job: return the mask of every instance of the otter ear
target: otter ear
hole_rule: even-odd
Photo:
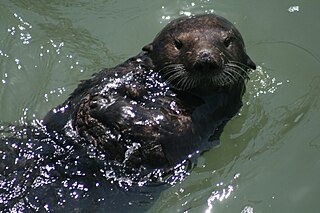
[[[149,53],[153,51],[153,46],[150,42],[150,44],[146,45],[141,49],[144,51],[150,52]]]
[[[247,66],[254,70],[256,69],[256,64],[251,60],[249,56],[247,56],[246,63]]]

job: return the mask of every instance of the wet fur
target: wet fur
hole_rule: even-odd
[[[173,21],[164,28],[156,37],[153,42],[145,46],[140,54],[111,69],[104,69],[92,78],[81,83],[66,102],[51,110],[43,120],[49,131],[56,131],[73,138],[81,138],[105,151],[109,160],[116,160],[130,167],[146,166],[151,167],[171,167],[185,159],[191,154],[200,153],[216,144],[226,122],[236,114],[242,105],[241,99],[245,89],[245,83],[248,78],[248,73],[251,69],[255,69],[255,65],[246,53],[243,40],[237,29],[228,21],[221,17],[212,14],[189,17],[184,17]]]

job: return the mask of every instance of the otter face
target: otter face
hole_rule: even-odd
[[[238,30],[228,21],[221,17],[212,14],[210,15],[204,15],[189,17],[184,17],[173,21],[166,26],[156,37],[152,43],[144,47],[143,50],[147,51],[156,68],[167,82],[174,87],[181,90],[200,90],[216,89],[220,87],[227,87],[244,80],[248,78],[247,74],[250,69],[255,69],[256,66],[245,52],[245,48],[243,40]]]

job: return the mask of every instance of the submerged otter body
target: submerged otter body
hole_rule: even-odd
[[[156,37],[152,43],[145,46],[140,54],[111,69],[105,69],[98,73],[92,78],[81,83],[78,87],[64,103],[52,109],[43,120],[49,131],[56,131],[71,137],[78,137],[101,148],[109,160],[115,160],[131,167],[148,166],[153,167],[171,167],[195,153],[199,153],[212,147],[218,139],[226,122],[232,118],[242,106],[241,99],[245,90],[245,83],[249,69],[255,69],[255,65],[248,56],[245,51],[244,43],[240,34],[233,25],[224,18],[212,14],[180,18],[169,23]]]

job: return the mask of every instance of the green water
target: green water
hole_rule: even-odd
[[[183,14],[193,13],[214,12],[225,17],[234,23],[241,32],[246,43],[248,53],[258,66],[257,71],[252,74],[244,100],[245,105],[239,115],[227,125],[221,139],[222,143],[219,147],[212,149],[199,158],[197,166],[184,181],[164,191],[149,212],[237,212],[241,213],[278,212],[318,212],[318,200],[320,168],[320,116],[319,112],[320,102],[320,46],[318,42],[320,35],[320,2],[315,0],[256,1],[252,0],[220,0],[168,1],[124,0],[120,1],[106,0],[91,1],[87,0],[64,1],[60,0],[35,1],[19,0],[1,0],[0,5],[0,121],[9,123],[30,121],[34,118],[41,119],[49,109],[65,100],[82,79],[86,79],[104,67],[111,67],[138,53],[142,46],[150,42],[158,31],[169,21]]]

